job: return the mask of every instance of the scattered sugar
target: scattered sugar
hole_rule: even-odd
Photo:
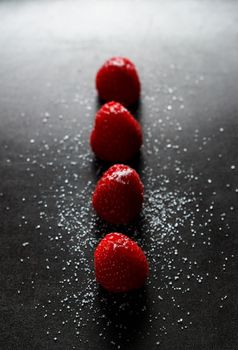
[[[145,187],[145,200],[143,209],[138,222],[122,229],[144,249],[150,265],[150,274],[146,288],[135,293],[119,296],[109,295],[100,289],[96,283],[93,268],[93,252],[99,240],[107,233],[119,228],[104,223],[96,217],[91,205],[91,195],[97,180],[105,169],[99,161],[95,160],[88,146],[88,136],[92,126],[81,127],[75,118],[72,129],[66,127],[59,138],[48,125],[56,119],[62,126],[66,118],[66,110],[55,116],[49,112],[43,112],[41,116],[49,135],[38,144],[41,135],[30,134],[29,151],[20,158],[26,164],[26,171],[30,179],[36,175],[39,180],[34,200],[39,210],[39,222],[34,223],[34,239],[44,240],[43,257],[38,257],[47,277],[47,286],[44,300],[35,296],[35,310],[45,326],[45,332],[49,338],[59,345],[69,327],[72,331],[72,347],[89,343],[85,336],[91,327],[97,327],[99,336],[102,340],[110,340],[110,346],[123,349],[136,337],[149,337],[155,335],[154,324],[158,324],[155,340],[157,346],[161,343],[163,336],[169,336],[171,328],[185,331],[194,325],[194,312],[187,301],[191,295],[198,304],[203,302],[203,294],[207,287],[207,281],[212,281],[216,284],[226,271],[232,258],[219,252],[221,262],[216,262],[216,272],[208,268],[214,264],[212,250],[215,241],[213,226],[217,225],[216,234],[222,234],[223,239],[229,239],[230,230],[227,217],[235,213],[236,205],[231,203],[226,211],[218,213],[220,188],[212,189],[216,185],[215,177],[211,179],[208,172],[198,169],[194,154],[208,160],[209,167],[213,167],[213,161],[222,161],[222,156],[209,154],[209,145],[222,135],[204,135],[204,131],[195,127],[187,141],[187,125],[178,115],[187,113],[187,100],[178,93],[178,88],[165,84],[142,98],[148,103],[146,111],[146,118],[142,119],[144,138],[142,153],[143,167],[138,169]],[[76,92],[71,100],[78,103],[87,117],[93,116],[93,100],[81,97]],[[207,294],[211,301],[216,297],[219,308],[229,300],[229,293],[218,296],[210,289]],[[22,255],[19,259],[19,264],[29,264],[30,257],[25,255],[29,248],[23,249],[31,240],[22,243]],[[132,170],[126,169],[111,175],[115,180],[122,182]],[[22,214],[19,229],[23,229],[27,225],[31,225],[26,211]],[[234,197],[238,191],[229,178],[229,188],[225,183],[223,190],[232,192]],[[68,108],[71,103],[62,97],[58,102],[62,108]],[[21,207],[27,207],[32,199],[21,197]],[[158,103],[157,94],[163,94],[167,97],[163,105]],[[203,79],[189,75],[186,79],[201,83]],[[25,291],[22,283],[17,290],[20,298]],[[197,188],[198,181],[204,181],[204,188]],[[41,179],[40,174],[47,174],[47,181]],[[234,170],[236,165],[228,165],[228,171]],[[146,324],[146,333],[139,323]],[[224,127],[220,127],[219,131],[225,133]],[[201,248],[204,253],[200,257]],[[9,160],[8,167],[13,163]],[[34,278],[31,284],[34,288]]]

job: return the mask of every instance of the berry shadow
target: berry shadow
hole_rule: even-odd
[[[112,344],[114,343],[122,349],[136,349],[141,337],[145,334],[145,325],[148,324],[149,313],[147,299],[147,290],[145,285],[143,288],[127,293],[111,293],[99,287],[97,295],[95,299],[96,307],[104,316],[101,320],[98,326],[99,327],[98,334],[102,333],[105,337],[106,344],[106,348],[111,349]]]
[[[112,224],[108,223],[97,216],[94,221],[94,225],[92,229],[93,233],[97,239],[102,239],[106,234],[114,232],[118,232],[126,235],[136,241],[141,240],[145,243],[146,241],[146,235],[145,225],[143,222],[144,218],[143,217],[143,213],[140,213],[134,222],[131,223],[126,225],[118,224]],[[146,248],[143,244],[142,249]]]
[[[97,157],[95,155],[91,165],[92,174],[94,179],[94,180],[98,181],[106,170],[114,164],[116,163],[111,163],[103,161]],[[143,154],[140,150],[137,155],[132,159],[130,161],[124,162],[122,163],[131,167],[137,171],[140,174],[143,168],[144,164]]]
[[[128,108],[128,109],[133,116],[136,118],[139,123],[142,118],[143,114],[143,104],[141,99],[139,99],[136,103]]]
[[[94,180],[97,181],[101,178],[103,174],[112,164],[107,162],[103,161],[96,156],[94,155],[93,161],[92,161],[91,165],[91,169]]]
[[[126,107],[130,112],[139,122],[143,115],[143,104],[141,98],[139,98],[139,100],[135,103],[134,104],[127,107]],[[99,96],[96,97],[95,106],[95,111],[97,112],[107,101],[102,100]]]

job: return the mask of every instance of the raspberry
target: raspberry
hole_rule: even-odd
[[[92,197],[93,206],[99,216],[106,221],[113,224],[126,224],[134,220],[141,210],[143,202],[143,191],[144,193],[143,185],[137,172],[128,166],[120,164],[116,164],[109,168],[98,182]]]
[[[134,65],[129,59],[121,57],[113,57],[105,62],[102,66],[97,73],[96,78],[96,86],[99,95],[103,100],[107,101],[111,101],[113,100],[121,103],[126,106],[132,105],[138,101],[140,93],[140,82],[138,74]]]
[[[128,237],[120,233],[109,233],[99,243],[94,253],[94,263],[96,278],[97,282],[110,292],[126,292],[131,290],[140,288],[144,283],[149,271],[146,257],[144,253],[137,243]]]
[[[95,125],[90,138],[91,147],[95,154],[104,161],[113,162],[125,162],[131,159],[139,150],[142,143],[142,133],[140,125],[134,118],[127,109],[117,102],[108,102],[96,113]]]

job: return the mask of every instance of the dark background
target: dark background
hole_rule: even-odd
[[[238,350],[237,254],[238,144],[238,3],[234,1],[59,1],[0,1],[0,204],[1,208],[0,241],[0,349],[158,349]],[[115,55],[127,56],[134,61],[138,69],[142,85],[142,94],[139,106],[132,111],[141,123],[144,135],[144,144],[140,155],[132,164],[140,174],[145,186],[145,206],[138,221],[129,227],[111,227],[100,221],[92,211],[90,197],[97,180],[108,166],[95,159],[89,148],[88,140],[95,113],[99,107],[94,85],[95,73],[104,60]],[[125,295],[109,295],[95,284],[93,269],[93,251],[98,241],[104,234],[115,230],[125,232],[136,240],[146,252],[150,266],[150,276],[144,289]]]

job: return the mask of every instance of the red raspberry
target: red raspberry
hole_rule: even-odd
[[[142,207],[143,199],[143,191],[144,193],[143,185],[137,172],[128,166],[120,164],[116,164],[109,168],[98,182],[92,197],[93,206],[99,216],[110,223],[115,224],[126,224],[132,221],[139,213]]]
[[[130,290],[140,288],[144,283],[149,271],[146,256],[140,247],[130,238],[120,233],[109,233],[99,243],[94,253],[94,263],[96,278],[97,282],[101,284],[106,290],[113,292],[126,292]]]
[[[103,100],[108,101],[114,100],[121,103],[126,106],[132,105],[138,101],[140,93],[140,82],[139,77],[134,64],[130,60],[126,58],[120,57],[113,57],[105,62],[102,66],[97,73],[96,78],[96,86],[99,95]]]
[[[113,162],[124,162],[132,158],[139,150],[142,143],[142,133],[140,124],[133,117],[128,110],[119,103],[115,102],[108,102],[96,113],[95,125],[90,138],[91,147],[96,155],[104,161]]]

